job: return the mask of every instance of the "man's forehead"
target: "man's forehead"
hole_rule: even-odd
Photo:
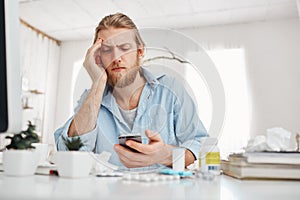
[[[131,43],[135,41],[135,31],[131,29],[109,29],[107,30],[103,30],[98,33],[98,38],[104,39],[102,40],[104,41],[103,43],[107,45],[114,45],[126,43]]]

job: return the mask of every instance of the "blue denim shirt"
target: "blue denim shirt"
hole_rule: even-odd
[[[197,109],[192,99],[187,92],[182,84],[174,78],[166,75],[160,75],[156,77],[145,68],[141,68],[143,74],[146,80],[146,83],[143,89],[137,109],[137,114],[131,131],[122,117],[115,99],[107,86],[104,92],[101,107],[98,116],[97,123],[95,129],[80,136],[85,146],[80,150],[92,151],[99,154],[103,151],[107,151],[112,153],[109,162],[116,165],[124,167],[113,148],[114,144],[118,143],[118,136],[122,134],[140,133],[142,136],[143,143],[148,144],[148,139],[145,135],[145,129],[154,130],[160,134],[165,143],[182,147],[189,149],[197,159],[200,148],[200,137],[207,137],[207,132],[197,114]],[[58,150],[67,150],[62,137],[68,138],[67,133],[74,116],[66,122],[64,126],[60,128],[54,133],[56,145]],[[89,90],[86,90],[79,101],[75,113],[78,111],[86,96]]]

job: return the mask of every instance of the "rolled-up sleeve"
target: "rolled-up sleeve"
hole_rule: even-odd
[[[191,151],[194,155],[197,160],[201,149],[201,145],[200,140],[202,137],[207,137],[208,135],[206,130],[202,124],[201,122],[197,122],[201,124],[195,125],[197,126],[195,130],[191,131],[187,131],[185,136],[182,135],[182,133],[177,134],[179,135],[180,147],[183,147]],[[185,127],[188,129],[190,129],[190,127]],[[192,125],[193,126],[196,124]]]
[[[73,137],[68,137],[68,131],[70,126],[73,119],[73,117],[66,122],[64,126],[58,129],[54,134],[57,150],[65,151],[69,150],[68,149],[65,144],[64,139],[69,139],[69,140]],[[97,132],[98,127],[96,124],[96,127],[92,130],[79,136],[77,136],[75,137],[80,137],[81,141],[82,141],[83,145],[80,149],[80,151],[94,151],[96,142]]]
[[[78,111],[83,102],[86,97],[88,93],[88,90],[85,90],[80,99],[78,102],[78,104],[74,110],[74,115],[60,128],[55,131],[54,136],[57,149],[57,150],[62,151],[67,151],[68,149],[65,144],[64,139],[71,139],[71,137],[68,137],[68,132],[71,124],[73,120],[75,115]],[[82,151],[92,151],[96,148],[95,147],[97,135],[98,126],[96,123],[96,127],[92,130],[79,136],[75,136],[78,137],[80,137],[81,141],[82,141],[83,145],[80,149]]]
[[[191,151],[195,157],[197,159],[198,159],[200,150],[201,150],[201,146],[200,139],[202,137],[206,137],[208,136],[206,131],[204,128],[202,131],[200,127],[199,127],[200,129],[198,129],[195,136],[191,139],[185,141],[180,144],[180,147],[183,147]],[[192,133],[191,135],[193,135]]]
[[[175,102],[174,117],[175,134],[178,139],[180,148],[181,146],[191,151],[194,155],[196,159],[198,159],[198,155],[200,151],[201,147],[200,139],[203,137],[207,137],[208,135],[207,131],[201,121],[198,115],[196,106],[192,99],[189,95],[185,89],[181,84],[177,82],[176,84],[176,89],[174,89],[177,97]]]

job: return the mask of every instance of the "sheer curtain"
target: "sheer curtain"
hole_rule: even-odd
[[[37,131],[41,137],[43,143],[54,144],[53,134],[54,130],[54,120],[55,114],[58,73],[59,69],[60,49],[59,42],[39,31],[21,20],[20,27],[20,53],[21,57],[20,60],[22,80],[23,118],[23,130],[27,125],[29,119],[31,121],[36,125]]]

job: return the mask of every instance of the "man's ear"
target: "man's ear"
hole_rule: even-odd
[[[140,46],[138,49],[138,54],[139,58],[141,58],[145,55],[144,54],[145,51],[143,46]]]

